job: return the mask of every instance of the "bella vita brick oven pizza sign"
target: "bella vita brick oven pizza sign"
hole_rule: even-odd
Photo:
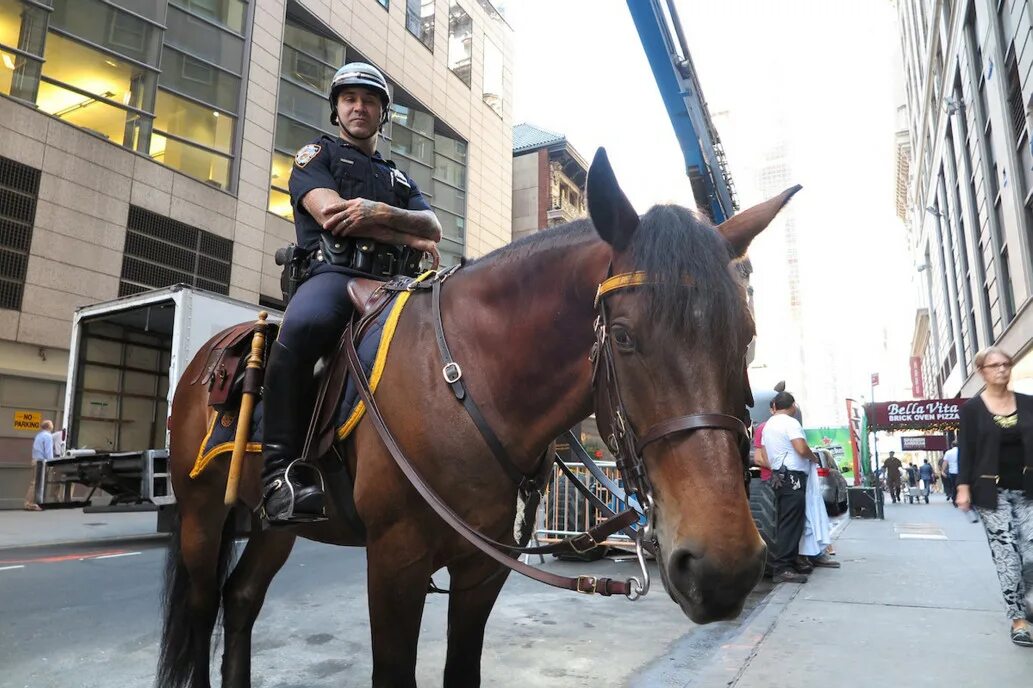
[[[875,430],[929,429],[940,430],[957,429],[960,417],[960,408],[967,399],[936,399],[934,400],[900,401],[881,402],[866,405],[869,421]]]

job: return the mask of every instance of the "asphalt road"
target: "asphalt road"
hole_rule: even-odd
[[[0,688],[80,688],[152,685],[159,630],[159,600],[164,559],[164,543],[150,539],[109,544],[75,545],[0,550]],[[584,596],[556,590],[512,574],[489,622],[483,662],[484,686],[685,686],[694,668],[736,633],[741,620],[698,627],[689,622],[656,582],[649,596],[637,602]],[[333,688],[369,686],[371,659],[366,599],[364,551],[301,542],[274,582],[255,629],[254,688]],[[419,685],[440,685],[445,653],[446,598],[440,594],[430,596],[424,616],[418,673]],[[634,575],[634,562],[586,564],[549,561],[546,566],[566,574],[602,572],[612,577]],[[765,582],[751,598],[747,609],[754,607],[771,587]]]

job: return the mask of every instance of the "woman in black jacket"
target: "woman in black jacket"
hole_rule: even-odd
[[[975,506],[982,519],[999,577],[1011,627],[1011,639],[1016,644],[1033,648],[1033,629],[1029,623],[1033,618],[1033,396],[1014,393],[1008,389],[1012,365],[1012,358],[1000,348],[991,347],[976,354],[975,364],[986,384],[984,391],[964,404],[960,412],[959,468],[956,505],[966,511]]]

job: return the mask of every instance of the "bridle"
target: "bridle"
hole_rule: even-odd
[[[636,433],[621,395],[612,343],[610,320],[606,305],[606,297],[621,290],[654,284],[647,272],[636,271],[610,276],[599,285],[595,300],[596,317],[594,325],[595,341],[590,356],[593,367],[593,384],[597,422],[601,434],[615,458],[618,469],[624,480],[626,493],[636,498],[646,519],[646,525],[640,529],[638,545],[654,551],[658,550],[655,528],[656,513],[652,486],[647,475],[643,454],[646,448],[653,443],[674,434],[705,429],[716,429],[730,431],[741,444],[749,441],[748,431],[742,419],[723,413],[697,413],[670,418],[652,425],[640,436]],[[744,455],[744,478],[748,488],[749,474]]]

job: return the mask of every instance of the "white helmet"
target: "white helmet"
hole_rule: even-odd
[[[382,105],[381,126],[387,121],[391,100],[386,81],[383,75],[376,67],[364,62],[351,62],[338,69],[332,80],[328,96],[331,107],[330,121],[334,126],[338,125],[338,119],[336,110],[337,102],[337,97],[340,91],[347,87],[362,87],[372,91],[379,95]]]

